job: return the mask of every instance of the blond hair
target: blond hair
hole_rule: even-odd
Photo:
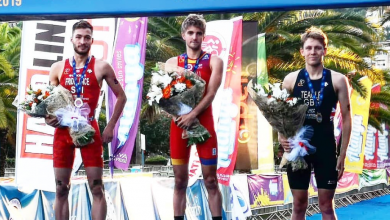
[[[312,28],[307,29],[305,33],[301,35],[301,40],[302,46],[303,48],[304,43],[310,38],[318,40],[324,47],[325,48],[327,48],[328,44],[328,38],[326,34],[320,29],[315,27],[310,27]]]

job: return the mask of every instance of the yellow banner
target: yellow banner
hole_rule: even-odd
[[[283,183],[284,191],[284,204],[292,204],[293,202],[293,198],[291,190],[289,186],[289,184],[287,174],[283,173],[285,174],[282,174]]]
[[[368,121],[368,117],[370,104],[371,91],[372,83],[370,79],[366,76],[359,79],[360,83],[366,88],[367,94],[366,98],[362,98],[357,91],[353,91],[351,95],[352,119],[352,128],[349,146],[348,146],[346,159],[345,164],[345,169],[347,172],[358,173],[358,174],[362,173],[364,160],[364,154]]]

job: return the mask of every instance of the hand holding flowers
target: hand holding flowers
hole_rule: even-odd
[[[183,140],[188,138],[188,146],[198,143],[203,143],[210,137],[210,133],[200,124],[198,119],[192,116],[191,112],[203,97],[203,95],[205,88],[205,81],[194,73],[178,66],[174,66],[158,63],[157,66],[152,74],[151,84],[149,92],[147,95],[149,105],[157,104],[162,109],[173,117],[178,126],[185,129],[182,135]]]
[[[309,144],[309,142],[313,134],[313,131],[311,127],[303,126],[306,114],[307,106],[303,104],[299,104],[297,98],[291,96],[286,89],[281,89],[281,83],[269,84],[269,89],[260,85],[254,85],[251,80],[248,85],[248,92],[267,120],[273,128],[280,134],[279,139],[285,149],[291,149],[291,151],[284,153],[280,166],[281,167],[287,163],[287,161],[291,162],[293,170],[294,171],[307,168],[307,164],[303,158],[304,156],[315,152],[315,147]]]
[[[34,89],[31,85],[26,90],[27,94],[25,100],[21,103],[17,105],[18,109],[23,111],[27,114],[32,117],[44,118],[48,124],[54,127],[69,127],[69,132],[75,146],[80,147],[84,146],[93,142],[93,137],[95,133],[95,129],[90,124],[88,117],[90,110],[89,106],[86,104],[80,108],[76,108],[73,103],[74,103],[72,95],[69,91],[60,85],[58,86],[44,85],[34,86]]]

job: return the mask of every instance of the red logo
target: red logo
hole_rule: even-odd
[[[219,37],[212,35],[207,35],[202,43],[202,48],[204,51],[208,53],[217,55],[217,56],[221,55],[222,52],[226,50],[226,49],[224,44]]]

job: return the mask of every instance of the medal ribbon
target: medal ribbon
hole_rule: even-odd
[[[203,54],[203,52],[202,50],[198,58],[197,59],[192,71],[193,71],[195,74],[199,66],[199,62]],[[186,52],[184,55],[185,60],[184,67],[186,69],[188,69],[188,56]]]
[[[73,74],[75,86],[76,88],[77,98],[80,98],[82,90],[83,84],[83,80],[85,76],[85,73],[89,63],[90,59],[89,56],[84,66],[83,71],[78,82],[77,81],[76,64],[76,62],[73,56],[73,61],[72,65],[73,69]]]
[[[319,98],[318,102],[316,97],[314,89],[308,73],[306,69],[305,71],[305,75],[308,85],[309,88],[311,93],[312,93],[312,97],[314,100],[315,106],[317,113],[319,112],[319,108],[322,102],[323,98],[323,93],[325,86],[326,71],[324,69],[323,72],[321,84],[321,86]]]

